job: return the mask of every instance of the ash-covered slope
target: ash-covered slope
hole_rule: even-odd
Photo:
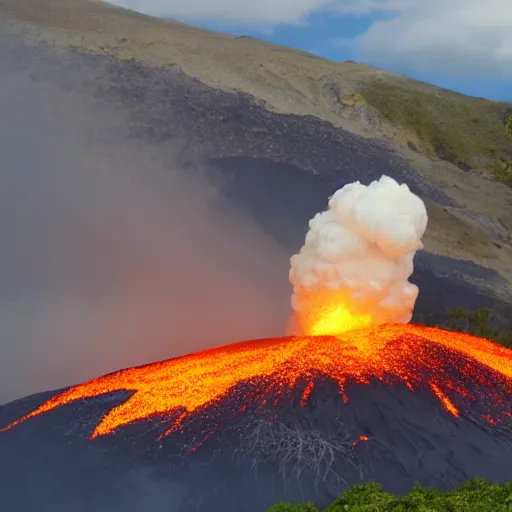
[[[417,310],[422,313],[443,312],[446,306],[473,309],[488,305],[506,316],[512,301],[512,286],[490,265],[483,266],[447,256],[463,254],[457,251],[471,240],[472,253],[487,260],[489,236],[481,233],[479,225],[483,222],[496,232],[496,244],[507,248],[507,230],[476,213],[472,226],[463,220],[466,205],[423,176],[389,143],[357,135],[316,117],[281,114],[269,110],[254,98],[242,92],[228,92],[205,85],[174,67],[151,67],[134,60],[119,60],[107,55],[87,54],[72,48],[53,49],[45,42],[34,42],[34,34],[24,25],[23,31],[13,31],[16,21],[0,23],[0,64],[5,72],[0,97],[6,113],[2,151],[8,168],[36,168],[40,161],[31,156],[30,147],[36,147],[43,156],[42,167],[67,165],[72,169],[75,151],[94,156],[108,148],[112,168],[138,166],[137,172],[144,174],[153,167],[190,172],[199,170],[205,174],[223,199],[256,221],[287,250],[285,258],[301,247],[309,219],[325,208],[327,198],[342,185],[357,180],[367,183],[385,174],[405,183],[425,201],[429,215],[429,226],[425,236],[427,252],[417,256],[419,263],[413,280],[429,283],[429,287],[422,287]],[[46,140],[47,130],[55,139],[57,133],[71,131],[72,150],[55,150],[55,140]],[[9,128],[13,125],[32,128],[18,134]],[[79,138],[68,127],[83,124]],[[451,294],[441,293],[446,282]],[[495,190],[484,195],[502,196]],[[475,185],[479,190],[484,182]]]
[[[275,393],[282,388],[269,386],[275,377],[244,379],[217,400],[182,418],[182,408],[119,427],[115,432],[88,439],[114,409],[130,403],[132,413],[143,403],[136,395],[122,390],[75,401],[29,419],[0,434],[2,504],[7,510],[53,512],[99,510],[132,512],[147,510],[162,511],[261,512],[276,501],[300,502],[309,499],[324,507],[348,484],[375,479],[394,493],[405,493],[416,483],[446,490],[469,478],[481,477],[500,482],[512,479],[510,428],[510,379],[472,358],[413,336],[414,342],[424,343],[425,353],[409,363],[421,370],[414,392],[403,382],[387,383],[373,378],[366,384],[357,384],[352,378],[343,387],[343,395],[335,380],[303,377],[289,394]],[[0,408],[0,427],[5,427],[58,394],[54,392],[28,397]],[[473,400],[452,390],[449,403],[461,411],[459,418],[447,410],[446,403],[427,386],[437,378],[441,389],[444,375],[473,396]],[[181,378],[172,372],[173,362],[145,366],[141,371],[155,374],[155,383],[162,364],[170,364],[166,379]],[[252,343],[250,351],[262,344],[266,351],[291,342],[286,339]],[[352,358],[347,351],[346,360],[332,361],[331,369],[351,368]],[[212,368],[216,368],[215,353],[191,355],[191,359],[211,359]],[[506,373],[510,373],[510,352],[501,354]],[[399,347],[404,339],[392,339],[387,348]],[[327,348],[339,342],[327,340],[315,348]],[[285,364],[287,371],[294,371],[293,356]],[[115,375],[96,380],[100,387]],[[209,379],[222,381],[223,376],[215,373]],[[152,398],[155,402],[165,397],[157,393]],[[433,358],[439,363],[430,367],[428,361]],[[384,360],[395,356],[383,353]],[[238,371],[228,366],[226,372]],[[180,420],[180,428],[172,428]]]

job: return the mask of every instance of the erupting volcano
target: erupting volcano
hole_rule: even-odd
[[[222,406],[223,399],[241,383],[257,383],[256,389],[237,397],[240,415],[249,404],[275,402],[284,398],[300,383],[303,388],[303,405],[307,400],[317,378],[329,378],[336,381],[345,401],[350,399],[343,393],[347,382],[366,384],[375,378],[390,384],[404,383],[413,393],[419,387],[429,387],[449,412],[455,416],[470,414],[476,402],[480,415],[492,422],[499,422],[511,416],[510,399],[512,391],[512,352],[483,339],[458,333],[411,325],[386,324],[346,332],[337,336],[312,336],[279,338],[237,343],[154,364],[119,371],[74,387],[52,398],[34,411],[2,430],[7,431],[19,423],[73,401],[121,390],[133,391],[133,395],[122,404],[111,410],[96,427],[91,438],[111,433],[122,426],[157,415],[176,415],[168,433],[194,419],[194,413],[205,407]]]
[[[167,435],[193,421],[196,413],[211,407],[222,408],[225,398],[236,396],[236,410],[229,411],[230,416],[242,414],[252,405],[277,405],[300,386],[302,395],[300,405],[305,405],[318,379],[331,379],[336,382],[345,403],[351,398],[346,393],[347,383],[367,384],[376,379],[391,385],[404,384],[412,393],[419,388],[429,389],[449,413],[456,417],[477,415],[494,424],[511,417],[510,400],[512,389],[512,352],[489,341],[464,334],[408,324],[418,289],[406,280],[411,275],[414,252],[420,247],[427,220],[424,204],[403,185],[399,185],[392,179],[384,177],[367,187],[356,182],[340,190],[329,200],[329,210],[317,215],[311,222],[305,245],[299,254],[291,258],[290,279],[294,287],[292,305],[294,312],[289,331],[299,331],[300,335],[236,343],[161,362],[119,371],[70,388],[0,431],[4,432],[33,417],[74,401],[122,390],[133,392],[126,401],[110,410],[95,427],[90,439],[111,433],[125,425],[159,416],[168,419]]]
[[[40,402],[37,396],[0,408],[0,446],[9,465],[13,489],[26,479],[26,460],[42,460],[40,470],[29,470],[44,479],[54,466],[65,480],[70,472],[78,475],[73,503],[88,503],[87,509],[105,509],[104,489],[95,503],[83,478],[104,482],[109,490],[111,482],[122,482],[117,488],[137,487],[155,470],[166,477],[151,477],[150,494],[143,494],[144,509],[156,500],[160,510],[184,510],[247,510],[257,512],[280,500],[310,499],[324,507],[346,486],[365,479],[377,481],[393,493],[406,492],[416,482],[442,489],[476,476],[496,480],[511,479],[512,473],[503,451],[509,445],[512,420],[512,351],[480,337],[409,323],[419,288],[408,281],[427,221],[425,206],[406,186],[384,177],[367,187],[355,182],[332,195],[328,209],[313,218],[302,250],[291,258],[292,309],[287,336],[234,343],[168,360],[118,371],[72,387]],[[35,495],[52,491],[67,508],[61,496],[61,481],[40,484]],[[155,489],[170,499],[152,496]]]

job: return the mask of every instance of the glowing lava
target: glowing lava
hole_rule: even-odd
[[[300,295],[302,307],[300,313],[296,313],[293,320],[294,322],[292,329],[299,332],[291,332],[288,334],[304,334],[317,336],[326,335],[331,335],[336,336],[346,331],[368,327],[369,325],[379,323],[370,313],[364,314],[357,309],[355,304],[348,301],[346,296],[342,302],[337,292],[316,292],[312,298],[306,291],[302,291],[296,295]]]
[[[366,384],[375,378],[392,385],[403,384],[413,391],[420,387],[430,389],[448,411],[455,416],[471,411],[476,402],[480,408],[488,406],[481,414],[499,422],[499,415],[510,415],[510,398],[512,390],[512,351],[480,338],[458,333],[407,324],[388,324],[349,331],[335,337],[327,336],[289,337],[236,343],[170,360],[119,371],[73,387],[49,400],[38,408],[2,430],[6,431],[28,419],[74,401],[122,390],[134,392],[125,402],[111,409],[96,427],[90,439],[111,433],[122,426],[159,415],[175,418],[167,433],[175,430],[204,408],[219,405],[241,384],[252,390],[237,395],[240,413],[247,409],[247,405],[256,401],[263,403],[290,394],[298,385],[303,386],[302,405],[308,401],[317,378],[329,378],[336,381],[342,395],[348,382]],[[485,400],[477,400],[481,392],[485,393]]]

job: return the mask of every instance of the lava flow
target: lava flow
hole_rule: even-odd
[[[134,392],[126,401],[111,409],[101,420],[91,435],[91,439],[114,432],[119,427],[160,415],[168,417],[174,414],[176,419],[167,433],[175,430],[202,409],[220,404],[241,383],[253,384],[258,390],[245,394],[240,405],[240,413],[256,400],[264,401],[291,393],[298,386],[304,386],[302,405],[306,404],[317,378],[330,378],[337,382],[341,393],[346,401],[345,387],[348,382],[367,384],[375,378],[392,385],[404,384],[413,392],[419,388],[430,389],[447,411],[455,416],[478,409],[480,415],[494,424],[510,414],[510,398],[512,390],[512,351],[480,338],[464,334],[408,324],[384,324],[345,332],[335,336],[311,336],[278,338],[236,343],[153,364],[122,370],[73,387],[49,400],[38,408],[1,430],[6,431],[24,421],[68,403],[121,390]],[[485,399],[478,400],[483,391]]]

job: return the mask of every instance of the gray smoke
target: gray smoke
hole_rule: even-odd
[[[219,194],[200,172],[182,172],[166,148],[127,139],[126,120],[119,111],[43,81],[35,81],[14,66],[9,74],[2,71],[0,88],[0,403],[32,393],[73,384],[120,368],[172,357],[231,341],[283,334],[289,312],[289,285],[287,281],[289,254],[242,212],[227,208]]]

